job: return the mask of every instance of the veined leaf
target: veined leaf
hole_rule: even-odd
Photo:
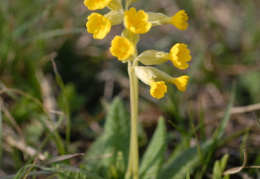
[[[128,157],[129,144],[130,136],[130,126],[129,115],[125,108],[123,103],[120,98],[115,98],[110,107],[107,116],[104,128],[104,132],[93,144],[88,151],[85,159],[87,165],[89,161],[92,168],[96,168],[97,166],[101,167],[107,167],[116,164],[117,153],[121,151],[123,154],[123,158],[126,166],[126,160]]]
[[[164,160],[164,154],[166,147],[166,135],[165,122],[163,118],[160,118],[158,124],[158,125],[154,134],[151,141],[144,154],[140,168],[140,178],[143,179],[157,178],[161,168],[163,160]]]

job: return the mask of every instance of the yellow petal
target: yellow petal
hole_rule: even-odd
[[[94,38],[97,39],[102,39],[110,32],[111,26],[111,21],[107,18],[100,14],[96,13],[92,13],[88,18],[87,17],[88,21],[86,24],[87,30],[89,33],[92,33]]]
[[[181,30],[186,30],[188,26],[188,23],[186,22],[188,19],[188,17],[184,10],[181,10],[175,14],[171,19],[171,23],[176,27]]]
[[[149,31],[152,25],[149,21],[148,23],[148,17],[147,13],[144,12],[146,11],[140,10],[137,12],[135,8],[133,7],[126,11],[125,10],[124,17],[124,23],[126,28],[132,32],[138,34],[143,34]]]
[[[126,59],[130,57],[134,52],[134,45],[126,38],[118,36],[115,36],[113,40],[111,41],[111,45],[110,50],[111,54],[116,57],[121,61]]]
[[[186,87],[189,79],[189,76],[185,75],[181,76],[177,78],[174,78],[172,82],[172,83],[176,85],[177,89],[183,92],[186,91]]]
[[[94,11],[92,10],[102,9],[106,7],[110,2],[112,0],[84,0],[84,3],[85,5],[88,9]]]
[[[151,83],[150,94],[155,98],[159,99],[163,97],[164,97],[164,95],[167,91],[167,85],[166,87],[165,82],[161,81],[156,81],[158,82],[153,82]]]

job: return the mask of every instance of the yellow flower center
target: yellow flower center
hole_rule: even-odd
[[[164,97],[164,95],[167,91],[167,85],[166,87],[165,82],[161,81],[157,81],[159,82],[151,82],[150,85],[151,86],[150,90],[150,94],[155,98],[159,99],[163,97]]]
[[[132,32],[137,34],[141,34],[145,33],[149,31],[152,25],[149,21],[148,23],[148,14],[144,13],[146,12],[142,10],[140,10],[137,12],[135,8],[131,7],[128,11],[125,11],[124,16],[124,21],[126,28]]]
[[[93,37],[96,39],[103,39],[110,31],[111,27],[111,23],[109,19],[100,14],[96,13],[92,13],[89,17],[88,15],[88,22],[86,24],[87,30],[89,33],[93,33]]]
[[[113,56],[118,57],[118,60],[122,61],[130,57],[134,52],[134,45],[126,38],[118,36],[115,36],[111,43],[110,51]]]

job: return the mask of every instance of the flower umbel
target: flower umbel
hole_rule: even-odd
[[[186,22],[188,19],[188,17],[184,10],[181,10],[175,14],[171,19],[171,24],[172,24],[177,28],[180,30],[186,30],[188,26],[188,23]]]
[[[167,86],[166,86],[164,81],[159,81],[155,82],[151,80],[150,85],[151,86],[150,90],[150,94],[155,98],[159,99],[163,97],[164,97],[164,95],[167,91]]]
[[[105,8],[110,2],[112,0],[84,0],[84,3],[86,7],[90,10],[94,10],[101,9]]]
[[[124,23],[126,28],[132,32],[138,34],[143,34],[149,31],[152,25],[149,21],[148,23],[148,14],[144,12],[146,11],[140,10],[137,12],[135,8],[133,7],[126,11],[125,10],[124,17]]]
[[[183,92],[186,91],[186,87],[189,79],[189,76],[185,75],[181,76],[177,78],[173,78],[170,82],[171,82],[176,85],[177,89]]]
[[[93,34],[93,38],[98,39],[103,39],[109,32],[111,28],[111,21],[109,19],[102,15],[97,13],[92,13],[88,18],[87,17],[88,21],[86,24],[87,30],[88,32]]]
[[[111,43],[110,51],[113,56],[118,57],[118,60],[122,61],[130,57],[134,52],[134,45],[126,38],[119,36],[115,36]]]
[[[191,60],[190,51],[187,47],[187,46],[188,45],[184,44],[177,43],[172,47],[168,56],[168,57],[176,67],[183,70],[184,69],[188,68],[189,66],[187,62],[189,62]]]

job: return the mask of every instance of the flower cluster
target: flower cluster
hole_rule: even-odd
[[[155,67],[151,67],[151,65],[158,65],[167,62],[169,59],[176,68],[183,70],[189,67],[188,63],[191,59],[190,50],[188,49],[186,44],[181,43],[177,43],[170,49],[169,53],[153,50],[147,50],[138,55],[136,49],[137,44],[141,34],[147,33],[151,28],[153,26],[168,24],[174,25],[177,29],[182,30],[187,29],[188,25],[187,21],[188,17],[185,11],[181,10],[171,17],[162,13],[146,12],[142,10],[137,11],[134,7],[128,8],[135,0],[126,0],[124,9],[121,0],[84,0],[84,3],[87,8],[92,11],[105,8],[106,7],[110,9],[108,13],[104,15],[95,12],[88,16],[86,26],[89,33],[93,34],[93,38],[98,39],[103,39],[110,31],[112,26],[119,24],[123,24],[125,28],[121,34],[121,36],[115,36],[111,43],[110,51],[112,55],[118,58],[119,61],[131,63],[131,67],[136,75],[141,81],[150,86],[150,95],[158,99],[162,98],[167,91],[166,83],[171,83],[176,85],[177,89],[185,92],[189,77],[185,75],[176,78],[169,75]],[[139,66],[136,62],[141,62],[144,66]]]

